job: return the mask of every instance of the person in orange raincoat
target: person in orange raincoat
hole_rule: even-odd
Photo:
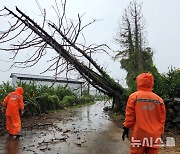
[[[20,137],[21,123],[20,115],[23,114],[24,108],[23,96],[22,96],[24,92],[22,87],[17,87],[15,91],[8,94],[3,101],[3,103],[2,104],[5,109],[6,121],[6,128],[10,136],[15,136]]]
[[[160,148],[160,143],[162,143],[162,141],[161,137],[164,132],[164,127],[166,116],[165,106],[163,101],[161,97],[154,93],[152,91],[154,83],[154,79],[152,74],[148,73],[142,73],[136,77],[137,91],[131,94],[128,99],[126,107],[126,116],[123,125],[124,133],[123,131],[122,139],[124,140],[126,136],[128,137],[129,132],[129,128],[131,130],[130,137],[130,154],[158,154],[159,146]]]

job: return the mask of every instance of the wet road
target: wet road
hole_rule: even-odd
[[[23,123],[23,127],[26,123],[26,130],[24,126],[22,132],[23,137],[18,140],[10,137],[6,134],[0,137],[1,144],[0,145],[0,154],[129,154],[129,145],[127,139],[124,143],[121,139],[122,130],[119,128],[110,120],[108,115],[103,111],[104,103],[97,102],[96,104],[90,106],[86,106],[72,111],[68,111],[60,113],[55,113],[47,117],[43,117],[43,119],[38,119],[34,120],[38,124],[32,127],[32,121],[28,120],[30,121]],[[32,128],[30,131],[30,126]]]

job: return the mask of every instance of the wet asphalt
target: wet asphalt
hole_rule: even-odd
[[[8,136],[6,133],[2,136],[0,136],[0,154],[129,154],[129,144],[127,140],[123,142],[121,138],[122,131],[110,118],[107,113],[103,111],[104,103],[102,102],[96,102],[98,103],[89,106],[85,106],[81,108],[75,109],[72,111],[64,111],[60,114],[61,113],[53,113],[53,116],[48,117],[43,117],[43,119],[36,119],[36,125],[32,124],[34,120],[28,120],[21,125],[26,125],[26,127],[23,127],[21,134],[23,135],[21,138],[17,139]]]

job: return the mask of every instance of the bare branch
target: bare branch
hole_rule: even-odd
[[[38,63],[42,57],[46,54],[46,48],[52,49],[56,51],[57,55],[49,60],[47,61],[51,63],[49,67],[42,72],[43,73],[47,71],[55,71],[55,78],[62,72],[66,71],[66,75],[70,74],[74,70],[78,71],[83,78],[84,78],[91,84],[100,91],[111,96],[115,96],[119,98],[123,92],[123,88],[119,85],[114,82],[114,81],[88,54],[99,51],[108,52],[105,50],[110,48],[105,44],[99,45],[91,45],[87,47],[81,43],[77,43],[80,33],[83,37],[82,30],[96,21],[94,20],[82,27],[82,20],[80,15],[78,15],[78,23],[74,24],[73,22],[68,23],[66,17],[65,10],[66,0],[62,3],[63,13],[60,17],[60,11],[57,4],[57,1],[55,0],[56,6],[56,13],[59,19],[59,26],[57,27],[54,23],[49,21],[48,23],[50,30],[54,30],[53,34],[50,35],[45,29],[44,25],[46,21],[46,12],[43,13],[43,25],[39,26],[36,22],[17,8],[16,7],[17,14],[16,14],[7,8],[4,9],[11,15],[17,18],[18,24],[12,25],[8,33],[1,35],[3,39],[7,37],[12,31],[19,30],[15,27],[17,27],[23,23],[25,30],[31,30],[27,36],[21,41],[17,44],[13,44],[11,49],[9,49],[14,55],[11,59],[15,59],[20,50],[31,48],[35,49],[31,56],[23,61],[18,61],[14,62],[12,67],[31,67]],[[15,36],[11,39],[6,39],[8,43],[16,38]],[[67,27],[64,26],[64,20],[66,21]],[[93,67],[89,67],[88,63],[91,63]],[[82,60],[81,56],[82,57],[86,60]],[[18,33],[19,35],[24,31]],[[8,51],[6,47],[5,51]],[[81,45],[82,49],[79,47]]]

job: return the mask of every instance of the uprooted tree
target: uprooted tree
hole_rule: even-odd
[[[89,83],[98,90],[112,98],[113,98],[113,108],[117,109],[121,109],[121,99],[124,92],[124,88],[113,80],[102,68],[92,58],[89,53],[100,51],[106,52],[106,48],[109,48],[105,44],[99,45],[91,45],[87,47],[84,44],[78,43],[78,37],[82,35],[82,30],[89,25],[95,22],[94,20],[82,27],[82,18],[78,15],[78,22],[76,23],[72,22],[68,23],[65,12],[66,1],[62,4],[63,12],[61,16],[58,9],[57,14],[59,19],[59,23],[54,23],[46,19],[46,13],[44,10],[43,17],[43,21],[41,26],[22,11],[16,7],[16,11],[12,11],[5,7],[1,11],[3,17],[9,16],[13,16],[16,20],[9,20],[10,26],[6,31],[3,30],[0,34],[0,46],[4,45],[0,49],[6,51],[13,53],[13,66],[20,67],[29,67],[33,66],[47,53],[51,50],[56,51],[56,55],[48,60],[52,63],[45,71],[54,70],[56,78],[63,71],[69,72],[72,70],[78,71],[81,76]],[[27,59],[19,61],[15,61],[17,56],[20,54],[20,51],[29,49],[33,49],[30,55]],[[12,41],[17,40],[18,38],[18,43],[12,44]],[[9,47],[4,47],[7,43],[12,45]],[[87,65],[82,59],[88,61]],[[89,68],[89,63],[91,64],[91,68]],[[50,32],[47,31],[49,28]]]

